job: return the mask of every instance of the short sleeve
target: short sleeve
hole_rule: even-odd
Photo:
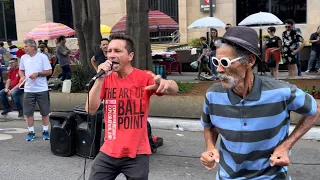
[[[296,34],[297,41],[299,42],[303,42],[305,40],[303,38],[300,34]]]
[[[289,111],[293,111],[304,116],[314,116],[316,113],[317,109],[317,105],[316,101],[311,95],[306,93],[300,89],[295,86],[296,85],[291,85],[290,87],[290,91],[291,90],[289,99],[287,100],[287,104],[288,104],[287,108]]]
[[[105,81],[104,79],[102,86],[100,94],[100,99],[103,100],[104,100],[106,95],[105,86]]]
[[[19,69],[21,70],[25,70],[24,61],[24,56],[22,56],[21,60],[20,58],[20,62]]]
[[[277,36],[277,41],[282,41],[280,37]]]
[[[317,35],[316,37],[314,33],[312,35],[311,33],[310,40],[316,40],[317,39]]]
[[[13,75],[12,70],[10,70],[8,74],[8,80],[11,79],[12,79],[12,73]]]
[[[45,54],[42,54],[43,66],[43,70],[51,70],[52,68],[50,62],[48,58]]]
[[[203,111],[201,117],[201,125],[204,127],[211,127],[214,125],[211,122],[210,113],[209,109],[210,109],[209,99],[208,101],[207,96],[206,94],[203,106]]]
[[[63,55],[63,54],[65,51],[63,47],[61,46],[57,46],[57,51],[58,53]]]

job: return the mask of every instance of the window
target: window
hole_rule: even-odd
[[[0,3],[0,41],[6,41],[7,39],[16,40],[17,40],[16,22],[15,17],[14,0],[8,0],[10,1],[5,1],[2,3]],[[3,12],[3,6],[1,5],[4,5],[4,15]]]
[[[152,10],[158,10],[166,14],[176,21],[178,23],[179,18],[178,15],[178,0],[149,0],[149,9]],[[175,31],[167,31],[163,32],[150,32],[151,42],[154,43],[166,43],[171,42],[171,34]]]
[[[54,22],[61,23],[66,25],[70,27],[71,28],[73,28],[73,22],[72,7],[71,0],[52,0],[53,16],[53,18]]]
[[[237,0],[236,3],[236,14],[237,24],[238,24],[244,19],[248,16],[252,14],[257,13],[261,11],[265,12],[269,12],[277,16],[280,20],[284,21],[287,19],[292,19],[297,23],[306,23],[307,17],[307,11],[306,4],[307,4],[306,0]]]

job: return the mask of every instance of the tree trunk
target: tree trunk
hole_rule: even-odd
[[[88,71],[88,78],[92,77],[95,72],[91,64],[91,59],[94,54],[100,51],[99,44],[100,46],[100,41],[102,37],[100,31],[100,0],[71,0],[72,4],[72,10],[75,30],[78,41],[80,53],[80,61],[85,69]]]
[[[148,13],[149,9],[147,0],[127,0],[126,3],[127,15],[126,26],[126,30],[127,34],[131,37],[135,45],[135,55],[132,64],[135,67],[140,69],[149,70],[153,71],[153,65],[151,55],[150,37],[148,19]]]

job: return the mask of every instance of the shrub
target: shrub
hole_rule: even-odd
[[[184,82],[177,82],[178,87],[179,89],[179,93],[186,93],[190,92],[193,88],[195,84],[196,83]]]
[[[200,42],[200,38],[195,38],[191,39],[188,43],[188,45],[193,47],[194,48],[200,48],[201,46]]]
[[[75,70],[73,71],[72,76],[72,81],[71,92],[77,92],[86,90],[87,88],[88,78],[89,80],[88,75],[87,68],[83,67],[84,66],[80,64],[76,64]]]

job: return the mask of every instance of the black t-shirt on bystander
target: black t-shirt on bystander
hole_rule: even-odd
[[[320,51],[320,41],[314,43],[310,43],[312,44],[311,49],[311,50],[315,51],[319,53]],[[310,40],[317,40],[317,39],[320,35],[316,32],[314,33],[312,33],[310,37]]]

